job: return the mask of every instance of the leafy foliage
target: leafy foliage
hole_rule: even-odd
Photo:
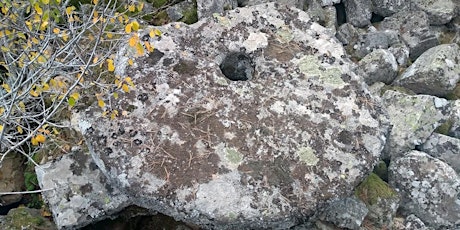
[[[129,76],[116,76],[116,62],[115,49],[126,43],[136,51],[136,55],[143,55],[154,50],[149,42],[142,41],[139,37],[140,24],[132,17],[143,10],[143,2],[122,4],[114,0],[88,0],[82,1],[60,0],[5,0],[0,2],[0,78],[0,154],[0,163],[9,152],[18,151],[33,161],[31,157],[41,145],[60,134],[60,129],[66,127],[61,119],[56,119],[60,114],[75,107],[80,103],[85,104],[82,96],[97,98],[99,106],[104,108],[113,120],[118,116],[118,111],[111,111],[106,106],[107,98],[122,93],[127,93],[136,87]],[[160,32],[152,29],[150,36],[160,36]]]

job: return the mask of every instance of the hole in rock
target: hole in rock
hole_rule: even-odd
[[[372,12],[371,23],[376,23],[380,22],[384,20],[384,17],[380,15],[373,13]]]
[[[334,6],[336,10],[337,21],[337,25],[339,26],[347,22],[346,18],[346,14],[345,7],[343,2],[336,4]]]
[[[254,73],[254,66],[252,65],[252,61],[250,57],[246,54],[242,52],[231,52],[225,57],[223,61],[220,65],[221,72],[230,80],[235,81],[242,81],[251,80]]]

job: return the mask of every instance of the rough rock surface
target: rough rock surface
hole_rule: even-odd
[[[395,84],[411,90],[416,93],[425,94],[444,97],[453,91],[460,79],[460,47],[456,44],[444,44],[431,48],[424,53],[401,75],[395,80]]]
[[[20,166],[23,165],[24,160],[19,153],[11,153],[5,157],[1,163],[0,168],[0,192],[18,192],[23,190],[24,184],[24,169]],[[16,194],[12,195],[6,195],[0,196],[0,206],[7,206],[11,204],[15,203],[21,200],[22,196],[21,194]]]
[[[440,25],[448,23],[454,17],[457,15],[458,1],[456,0],[411,0],[411,4],[412,3],[416,9],[417,8],[426,12],[430,21],[430,24],[436,25]]]
[[[410,1],[388,0],[372,0],[372,7],[373,13],[377,14],[381,16],[386,17],[390,16],[397,12],[409,9],[410,3]]]
[[[382,82],[387,84],[391,84],[394,79],[397,75],[398,67],[397,62],[395,58],[392,53],[386,50],[382,49],[377,49],[360,60],[356,69],[356,73],[361,76],[368,85],[372,85],[376,82]]]
[[[401,210],[405,215],[414,214],[430,227],[438,229],[459,229],[460,225],[460,202],[458,198],[460,190],[460,180],[458,176],[455,172],[449,165],[442,161],[432,157],[425,153],[417,151],[410,151],[403,157],[391,162],[389,169],[389,183],[400,191],[402,197]]]
[[[212,16],[212,14],[217,13],[222,13],[225,11],[223,10],[228,10],[235,9],[238,5],[237,1],[235,0],[197,0],[197,8],[198,18],[200,19]]]
[[[460,175],[460,139],[455,138],[440,134],[434,132],[427,140],[427,141],[420,146],[419,149],[424,152],[438,159],[442,160],[448,164]]]
[[[392,90],[388,90],[383,94],[382,99],[385,106],[388,112],[392,126],[385,150],[386,157],[399,156],[404,153],[415,148],[415,146],[424,143],[426,140],[439,125],[446,121],[450,112],[450,105],[447,100],[427,95],[408,95]]]
[[[448,135],[460,139],[460,100],[457,100],[452,103],[452,111],[451,115],[449,119],[452,123],[452,124],[449,131],[448,130]]]
[[[349,22],[353,25],[357,27],[363,27],[368,25],[372,22],[370,22],[372,15],[372,8],[371,10],[372,5],[371,1],[367,0],[346,0],[344,2],[346,14],[347,22]]]
[[[107,179],[101,172],[93,161],[89,153],[79,149],[75,149],[70,153],[62,157],[57,165],[51,162],[36,168],[37,178],[41,188],[49,189],[54,188],[53,190],[43,192],[42,195],[47,202],[53,214],[53,219],[59,229],[66,229],[80,227],[98,220],[104,219],[114,214],[129,205],[128,198],[125,194],[120,193],[119,189],[107,183]]]
[[[128,67],[121,55],[117,60],[117,73],[124,77],[128,72],[136,84],[136,90],[123,94],[104,109],[108,110],[129,111],[113,120],[102,116],[103,110],[97,106],[90,107],[79,120],[79,124],[97,164],[109,180],[130,196],[137,205],[157,210],[175,218],[210,228],[217,225],[221,228],[252,227],[257,228],[286,228],[313,214],[321,203],[351,195],[354,187],[367,175],[377,161],[383,148],[388,126],[384,111],[368,92],[365,85],[351,70],[353,66],[347,59],[343,59],[344,51],[336,39],[325,35],[326,29],[312,22],[305,12],[271,3],[227,12],[225,16],[215,16],[190,26],[181,24],[159,27],[164,36],[150,40],[156,51],[146,57],[137,58],[134,66]],[[232,52],[243,52],[253,59],[255,73],[252,79],[245,81],[229,81],[218,67],[226,55]]]
[[[331,203],[325,208],[324,212],[320,215],[320,219],[326,222],[334,223],[334,225],[342,228],[358,230],[367,214],[368,210],[363,202],[355,197],[350,197],[335,201]]]
[[[417,59],[422,53],[431,48],[439,44],[439,42],[433,32],[429,26],[429,21],[428,17],[426,13],[422,11],[401,11],[391,16],[386,18],[381,22],[380,26],[380,30],[390,30],[397,31],[400,35],[405,44],[409,47],[410,53],[410,58],[413,60]]]

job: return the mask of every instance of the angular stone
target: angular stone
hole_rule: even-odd
[[[0,163],[0,192],[19,192],[23,190],[24,184],[24,166],[23,168],[24,161],[23,157],[19,153],[13,152],[5,156]],[[6,195],[0,196],[0,206],[7,206],[15,203],[20,201],[23,195],[19,194],[13,194],[11,195]]]
[[[238,5],[237,1],[235,0],[197,0],[197,7],[198,19],[207,18],[205,17],[210,17],[215,13],[222,13],[225,11],[223,10],[228,10],[235,9]]]
[[[450,105],[447,100],[427,95],[417,95],[411,96],[391,90],[387,90],[382,96],[383,104],[385,105],[389,115],[392,127],[385,150],[387,157],[393,157],[398,156],[410,150],[415,148],[415,146],[424,143],[434,130],[441,124],[447,120],[450,112]]]
[[[372,5],[373,13],[377,14],[381,16],[386,17],[390,16],[393,14],[403,10],[409,9],[410,5],[410,1],[392,0],[372,0]]]
[[[439,44],[439,42],[431,29],[430,30],[428,17],[426,13],[422,11],[401,11],[391,16],[386,18],[381,22],[380,29],[383,30],[389,29],[390,30],[398,31],[404,42],[410,49],[410,58],[413,60],[417,59],[422,53],[431,48]]]
[[[361,76],[368,85],[372,85],[376,82],[383,82],[387,84],[391,84],[394,79],[397,75],[398,68],[396,60],[392,53],[386,50],[382,49],[377,49],[369,54],[359,61],[358,66],[356,69],[356,73]]]
[[[372,12],[371,8],[372,6],[372,2],[368,0],[346,0],[344,2],[347,20],[347,22],[349,22],[353,25],[357,27],[363,27],[368,25],[371,24],[370,20],[372,16]]]
[[[430,21],[430,24],[435,25],[440,25],[445,24],[452,20],[452,18],[457,15],[458,1],[454,0],[412,0],[411,3],[417,8],[426,12]]]
[[[448,135],[460,139],[460,100],[454,100],[456,101],[452,102],[452,111],[451,115],[449,119],[452,123],[449,132],[448,130]]]
[[[402,43],[401,42],[398,37],[398,32],[391,30],[387,30],[383,31],[373,31],[366,33],[360,33],[359,37],[353,47],[353,51],[352,55],[360,59],[364,57],[375,50],[380,49],[386,49],[393,45]]]
[[[401,75],[395,80],[395,84],[411,90],[416,93],[445,97],[453,91],[460,79],[460,47],[456,44],[444,44],[431,48],[424,53]]]
[[[419,149],[424,152],[438,159],[442,160],[448,164],[460,175],[460,139],[455,138],[440,134],[434,132],[427,140],[427,141],[420,146]]]
[[[329,200],[350,196],[354,186],[366,176],[377,161],[384,146],[388,123],[380,104],[369,94],[365,85],[351,70],[354,65],[345,57],[343,48],[334,38],[327,35],[327,30],[311,20],[305,12],[270,3],[226,12],[225,16],[216,15],[192,25],[157,27],[163,32],[163,36],[150,39],[151,44],[157,50],[148,56],[136,58],[133,66],[128,66],[125,55],[130,55],[130,48],[122,48],[117,59],[117,75],[131,77],[137,87],[128,93],[122,93],[103,109],[95,105],[80,115],[78,122],[96,163],[113,184],[123,190],[136,205],[156,210],[177,219],[212,228],[218,226],[222,229],[249,228],[288,228],[296,224],[299,220],[316,212],[319,205]],[[232,81],[226,78],[219,67],[227,55],[233,52],[244,52],[252,60],[255,71],[253,77],[245,81]],[[105,111],[118,110],[122,115],[112,120],[101,115]]]
[[[107,218],[116,213],[130,204],[129,197],[121,193],[117,187],[112,185],[102,173],[93,161],[89,153],[79,149],[75,149],[70,153],[65,155],[55,163],[50,162],[35,168],[40,187],[45,190],[52,190],[42,192],[43,197],[52,212],[54,221],[59,229],[72,229],[79,228],[94,222]]]
[[[321,214],[320,219],[324,221],[332,223],[336,226],[342,228],[358,230],[367,214],[368,210],[363,202],[355,197],[346,198],[332,202],[326,207],[324,212]]]
[[[449,165],[442,161],[432,157],[425,153],[417,151],[410,151],[403,157],[391,162],[389,169],[389,180],[390,184],[399,190],[402,197],[402,201],[400,207],[403,215],[414,214],[422,220],[427,225],[436,229],[457,229],[460,224],[460,202],[458,198],[460,190],[460,180],[457,174]]]

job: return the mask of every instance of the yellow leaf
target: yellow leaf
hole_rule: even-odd
[[[2,7],[1,10],[4,15],[6,15],[9,10],[9,8],[7,7]]]
[[[132,81],[131,77],[126,77],[125,80],[130,86],[134,86],[134,85]]]
[[[75,92],[71,94],[70,97],[75,98],[73,99],[78,100],[80,96],[78,92]]]
[[[37,134],[35,137],[36,141],[40,143],[44,143],[46,141],[46,137],[45,136],[41,134]]]
[[[59,34],[60,30],[59,28],[54,28],[53,31],[53,33],[58,34]]]
[[[69,36],[68,35],[67,33],[62,33],[61,35],[64,41],[67,41]]]
[[[19,134],[22,134],[23,132],[23,130],[21,126],[17,126],[17,130]]]
[[[96,4],[97,6],[98,0],[92,0],[92,2],[95,6]]]
[[[138,44],[139,39],[137,35],[138,34],[134,34],[134,35],[130,37],[129,41],[129,45],[132,47],[136,46],[136,44]]]
[[[108,65],[108,71],[113,72],[115,69],[114,63],[112,59],[107,59]]]
[[[96,57],[98,56],[94,57],[93,62],[93,64],[96,64],[98,61],[98,57]]]
[[[32,90],[30,90],[30,94],[34,97],[38,97],[39,95],[36,91]]]
[[[40,1],[44,4],[49,4],[49,0],[42,0]]]
[[[131,29],[132,25],[131,24],[127,24],[125,27],[125,32],[127,33],[131,33]]]
[[[134,64],[133,60],[131,58],[130,60],[129,58],[128,63],[130,66]]]
[[[137,9],[139,12],[142,11],[143,7],[144,7],[144,3],[142,2],[138,4]]]
[[[136,47],[137,53],[140,57],[141,56],[144,54],[144,48],[139,42]]]
[[[1,51],[6,52],[6,53],[10,52],[10,49],[4,46],[1,46]]]
[[[134,21],[130,24],[132,24],[132,29],[135,31],[139,30],[139,23],[136,21]]]
[[[145,41],[144,44],[148,52],[153,52],[153,48],[148,41]]]
[[[122,90],[126,93],[128,93],[130,90],[128,85],[127,84],[123,84],[122,86]]]
[[[98,102],[98,106],[102,108],[105,106],[105,102],[103,100],[99,99]]]
[[[160,36],[162,35],[161,31],[157,29],[154,29],[154,31],[155,35]]]
[[[129,5],[128,9],[130,12],[134,12],[135,11],[135,7],[132,3],[132,5]]]
[[[3,131],[3,125],[0,125],[0,132]]]
[[[32,145],[36,146],[37,144],[38,146],[38,142],[35,137],[32,137],[31,140]]]
[[[118,111],[117,110],[113,110],[115,111],[112,111],[111,116],[111,120],[115,119],[118,115]]]
[[[42,15],[43,13],[43,11],[41,7],[40,7],[38,3],[35,3],[34,8],[36,12],[38,15]]]
[[[32,42],[35,44],[39,44],[39,40],[35,37],[32,37]]]
[[[59,131],[55,128],[52,129],[54,134],[57,135],[59,134]]]
[[[45,63],[46,62],[46,58],[42,55],[40,55],[37,59],[38,62],[41,63]]]
[[[149,36],[152,38],[156,37],[155,36],[155,34],[154,30],[152,30],[149,32]]]
[[[102,117],[105,117],[108,113],[108,111],[104,111],[102,114]]]
[[[113,34],[111,33],[106,33],[107,38],[111,39],[112,37],[113,39]]]
[[[74,6],[69,6],[71,7],[67,7],[66,10],[66,14],[69,15],[73,13],[73,11],[77,8]]]
[[[0,107],[0,116],[4,113],[5,109],[2,107]]]
[[[8,93],[12,92],[11,91],[10,86],[8,84],[4,83],[3,82],[2,86],[7,92]]]
[[[44,91],[45,91],[49,90],[50,86],[49,88],[49,84],[45,83],[42,84],[43,90]]]
[[[113,95],[114,98],[117,99],[118,99],[119,96],[118,93],[114,92]]]
[[[20,101],[18,104],[20,108],[24,113],[25,110],[25,105],[23,101]]]

